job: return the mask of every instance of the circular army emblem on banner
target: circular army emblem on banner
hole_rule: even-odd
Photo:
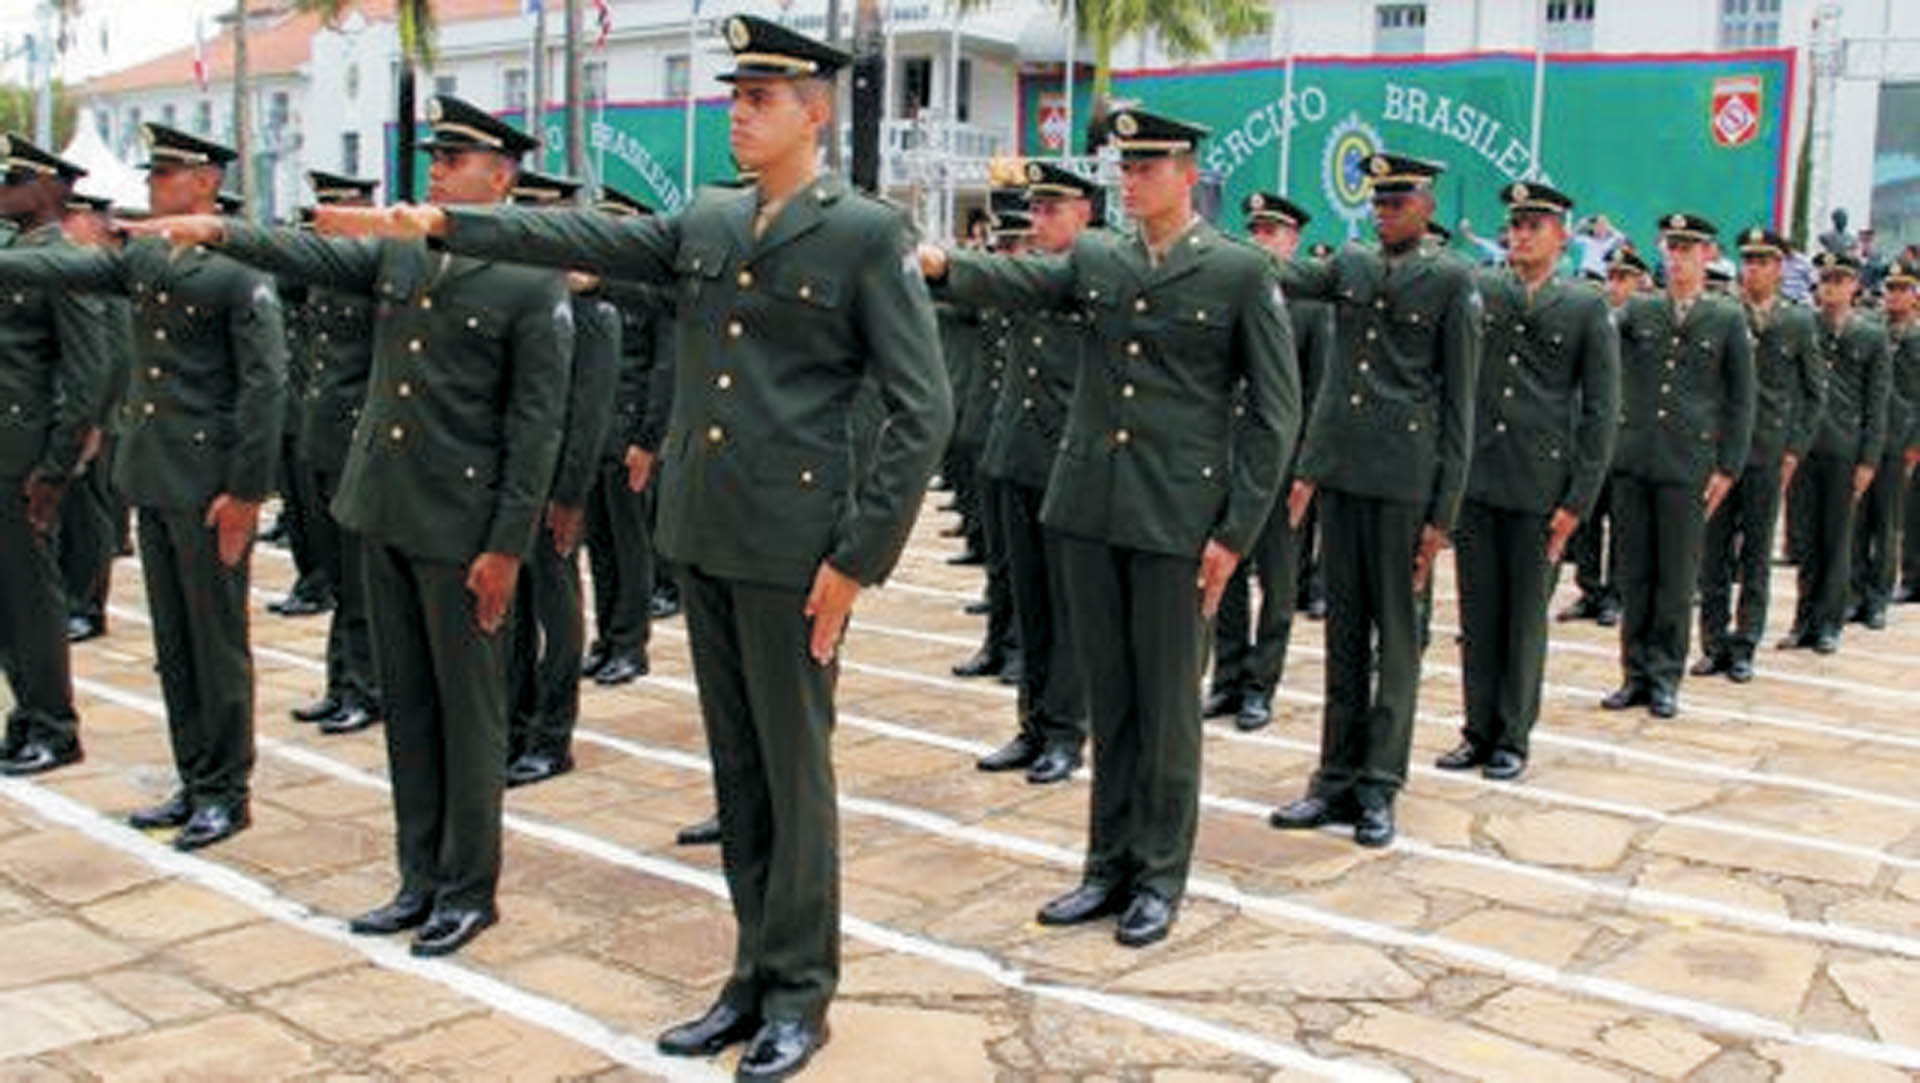
[[[1331,128],[1323,151],[1321,175],[1323,192],[1334,214],[1347,223],[1349,236],[1355,236],[1361,224],[1369,217],[1371,200],[1369,173],[1375,156],[1384,142],[1377,131],[1361,119],[1358,113],[1352,113]]]
[[[1113,123],[1114,130],[1122,137],[1129,138],[1136,136],[1139,131],[1139,124],[1132,114],[1123,112],[1116,116]]]
[[[749,29],[743,20],[736,17],[728,20],[726,28],[727,39],[734,50],[743,50],[751,44],[751,35]]]

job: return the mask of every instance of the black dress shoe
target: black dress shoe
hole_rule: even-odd
[[[176,850],[187,852],[205,848],[231,837],[250,825],[250,814],[247,806],[243,803],[236,805],[208,804],[195,809],[192,815],[181,828],[173,843]]]
[[[677,596],[660,593],[656,593],[649,599],[649,615],[651,620],[664,620],[669,619],[679,614],[681,607],[680,602]]]
[[[1009,651],[998,675],[998,679],[1001,684],[1011,686],[1018,686],[1023,678],[1024,668],[1023,655],[1017,651]]]
[[[417,927],[425,923],[433,910],[431,894],[402,891],[390,902],[356,916],[349,921],[349,931],[359,935],[388,935]]]
[[[1830,655],[1836,653],[1839,645],[1839,637],[1836,632],[1824,631],[1813,637],[1811,645],[1814,652],[1823,655]]]
[[[677,831],[675,840],[677,846],[718,845],[721,841],[721,831],[717,815]]]
[[[1895,604],[1911,604],[1920,599],[1920,591],[1916,591],[1915,585],[1909,583],[1903,583],[1896,588],[1890,596],[1890,601]]]
[[[1202,705],[1202,718],[1224,717],[1237,715],[1243,703],[1243,692],[1237,688],[1212,690],[1205,698]]]
[[[177,793],[163,803],[130,813],[127,821],[132,827],[143,830],[180,827],[188,822],[192,815],[192,809],[184,794]]]
[[[1068,779],[1081,762],[1081,758],[1075,746],[1062,744],[1048,746],[1029,766],[1026,773],[1026,779],[1030,784],[1041,785],[1056,783]]]
[[[331,611],[334,604],[332,598],[318,598],[301,595],[291,595],[280,603],[276,612],[283,617],[295,618],[319,615]]]
[[[459,908],[441,907],[434,910],[417,932],[409,948],[410,954],[417,957],[432,957],[448,955],[460,949],[497,921],[497,912],[492,908]]]
[[[574,766],[573,758],[567,753],[529,752],[521,755],[512,761],[507,768],[505,784],[510,788],[541,782],[571,771]]]
[[[972,616],[979,616],[988,615],[992,609],[991,603],[984,599],[979,599],[965,604],[962,609],[964,614]]]
[[[1722,656],[1712,655],[1706,655],[1697,661],[1689,670],[1690,675],[1698,677],[1706,677],[1726,672],[1730,668],[1731,662]]]
[[[1649,712],[1653,717],[1663,719],[1671,719],[1677,715],[1677,695],[1674,691],[1665,689],[1657,689],[1651,693],[1648,705]]]
[[[1273,718],[1272,705],[1272,693],[1266,690],[1256,689],[1245,692],[1239,709],[1234,718],[1234,723],[1237,729],[1243,732],[1250,732],[1258,730],[1269,724]]]
[[[985,561],[984,555],[976,550],[970,548],[948,558],[945,563],[952,566],[977,566],[984,565]]]
[[[1755,673],[1752,661],[1743,657],[1733,659],[1729,664],[1727,674],[1728,678],[1735,683],[1748,683],[1753,680]]]
[[[952,667],[952,672],[955,676],[966,678],[993,676],[999,674],[1004,668],[1007,660],[1005,652],[988,648],[983,648],[966,660]]]
[[[1350,806],[1345,802],[1338,802],[1310,794],[1272,812],[1269,816],[1269,825],[1282,830],[1300,830],[1313,829],[1330,824],[1352,822],[1353,816]]]
[[[646,658],[629,654],[609,659],[593,676],[595,683],[604,687],[610,687],[628,683],[647,674],[650,667]]]
[[[1601,607],[1597,601],[1591,598],[1583,596],[1572,605],[1560,611],[1556,616],[1556,620],[1560,622],[1566,622],[1595,619],[1598,615]]]
[[[1394,814],[1390,803],[1361,807],[1354,823],[1354,840],[1358,845],[1368,848],[1381,848],[1391,844],[1395,834]]]
[[[330,693],[323,698],[308,705],[292,709],[289,714],[295,721],[305,723],[315,723],[338,717],[344,712],[345,706],[339,698]]]
[[[1607,602],[1602,604],[1594,619],[1597,624],[1602,627],[1615,627],[1621,619],[1621,609],[1617,603]]]
[[[824,1023],[816,1025],[796,1020],[770,1020],[753,1036],[736,1069],[736,1079],[746,1081],[770,1081],[787,1079],[804,1068],[813,1054],[827,1042],[830,1032]]]
[[[1177,912],[1177,905],[1149,889],[1142,889],[1136,893],[1117,925],[1115,937],[1120,944],[1131,947],[1141,947],[1164,939],[1168,934]]]
[[[1885,630],[1887,623],[1885,609],[1877,604],[1865,607],[1860,622],[1870,630]]]
[[[30,741],[14,751],[12,755],[0,762],[0,774],[12,777],[21,777],[40,774],[64,766],[81,762],[84,757],[81,747],[77,741],[63,747],[57,747],[42,741]]]
[[[1487,758],[1482,770],[1482,776],[1490,780],[1503,781],[1515,779],[1525,771],[1526,758],[1510,750],[1496,749]]]
[[[945,538],[958,538],[963,536],[968,532],[964,524],[955,524],[938,530],[938,536]]]
[[[1453,749],[1437,758],[1435,762],[1436,767],[1443,770],[1456,771],[1466,770],[1486,764],[1491,758],[1488,752],[1475,745],[1472,741],[1463,739]]]
[[[103,636],[105,632],[104,619],[75,616],[67,620],[65,629],[66,637],[69,643],[79,643]]]
[[[1328,602],[1323,598],[1315,598],[1310,600],[1306,608],[1306,614],[1309,620],[1321,621],[1326,619],[1328,611]]]
[[[1815,638],[1812,633],[1797,628],[1792,630],[1784,637],[1776,643],[1776,649],[1783,650],[1805,649],[1812,646]]]
[[[355,705],[345,707],[337,714],[320,722],[318,728],[320,733],[330,736],[344,735],[361,731],[368,728],[380,720],[378,715],[366,706]]]
[[[710,1007],[700,1018],[673,1026],[662,1032],[656,1040],[657,1051],[670,1056],[707,1057],[715,1055],[730,1045],[750,1039],[761,1029],[761,1021],[757,1014],[735,1006],[724,1000]]]
[[[285,541],[288,536],[288,524],[283,516],[277,516],[273,523],[259,533],[259,540],[264,543],[277,544]]]
[[[986,772],[1003,772],[1027,768],[1038,759],[1042,750],[1039,741],[1022,732],[1002,747],[976,761],[976,768]]]
[[[596,642],[587,651],[583,657],[581,669],[581,675],[583,679],[595,677],[610,659],[610,654],[605,645]]]
[[[1863,622],[1866,608],[1863,604],[1856,603],[1847,606],[1844,611],[1841,624]]]
[[[1046,903],[1037,913],[1036,920],[1045,926],[1062,926],[1086,923],[1116,913],[1129,901],[1125,893],[1116,887],[1102,883],[1089,881],[1082,883],[1073,890]]]
[[[1601,707],[1606,710],[1617,711],[1637,706],[1644,706],[1651,702],[1651,691],[1647,686],[1637,683],[1629,683],[1623,685],[1601,700]]]

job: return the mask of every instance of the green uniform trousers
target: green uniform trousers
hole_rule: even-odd
[[[105,439],[99,456],[73,481],[62,501],[58,541],[59,577],[64,587],[66,615],[103,623],[113,559],[117,556],[124,533],[125,505],[111,483],[112,438]]]
[[[1908,592],[1920,592],[1920,470],[1916,470],[1906,481],[1901,565],[1901,582]]]
[[[1851,599],[1870,611],[1884,611],[1891,599],[1897,570],[1897,550],[1906,486],[1902,450],[1897,448],[1894,454],[1884,456],[1878,466],[1873,482],[1859,503],[1853,538]]]
[[[1793,630],[1806,636],[1839,635],[1845,612],[1852,554],[1851,535],[1856,506],[1852,496],[1852,480],[1855,462],[1817,453],[1808,455],[1797,470],[1795,486],[1798,493],[1795,502],[1807,517],[1806,549],[1800,556],[1797,579],[1798,597]]]
[[[1778,459],[1769,464],[1748,464],[1714,516],[1705,523],[1699,582],[1701,647],[1705,655],[1726,664],[1736,659],[1752,660],[1756,646],[1764,635],[1769,607],[1772,551],[1780,505],[1781,471]],[[1736,583],[1740,592],[1735,613],[1733,591]]]
[[[192,806],[246,802],[254,759],[254,675],[248,640],[248,596],[251,546],[236,567],[227,567],[219,561],[215,531],[206,525],[204,511],[141,507],[139,511],[139,548],[151,616],[156,658],[167,712],[173,754],[183,793]]]
[[[1813,501],[1808,494],[1808,474],[1804,468],[1805,456],[1801,468],[1797,471],[1786,495],[1786,557],[1790,563],[1797,565],[1804,561],[1806,553],[1813,543],[1812,538],[1814,524]]]
[[[286,530],[288,548],[295,565],[297,577],[290,594],[325,602],[333,599],[335,586],[329,574],[330,556],[327,550],[332,539],[324,533],[330,519],[326,505],[319,501],[315,490],[313,465],[296,451],[296,442],[290,424],[283,444],[280,476],[281,514]]]
[[[1308,537],[1304,520],[1301,529],[1290,528],[1285,501],[1279,501],[1252,547],[1238,564],[1223,593],[1214,624],[1214,668],[1210,684],[1213,692],[1270,692],[1281,683],[1298,595],[1302,556]],[[1256,580],[1260,586],[1260,604],[1255,618],[1250,585]],[[1282,484],[1281,493],[1288,492],[1289,484]]]
[[[1087,689],[1074,648],[1071,618],[1068,609],[1059,535],[1039,522],[1045,490],[1003,480],[995,483],[992,492],[1000,505],[996,518],[1002,533],[1000,547],[1006,561],[1008,583],[1022,651],[1019,709],[1021,732],[1043,746],[1061,745],[1079,750],[1087,739]]]
[[[1603,485],[1588,517],[1579,526],[1567,544],[1567,557],[1575,566],[1575,581],[1582,599],[1596,605],[1618,602],[1617,584],[1612,581],[1618,567],[1619,529],[1610,511],[1611,483],[1610,477]]]
[[[1063,534],[1060,544],[1071,623],[1091,708],[1092,792],[1085,880],[1125,889],[1149,888],[1171,901],[1184,893],[1197,827],[1202,742],[1199,695],[1205,631],[1197,588],[1199,560],[1129,549]]]
[[[382,714],[371,622],[368,610],[364,541],[357,532],[338,525],[329,510],[340,483],[340,474],[316,469],[311,477],[320,512],[313,521],[316,536],[324,539],[319,547],[329,580],[335,585],[336,604],[331,614],[327,648],[327,693],[349,706],[360,706],[377,716]]]
[[[1334,803],[1352,799],[1369,806],[1388,802],[1406,782],[1420,671],[1418,596],[1413,584],[1413,562],[1426,515],[1417,504],[1322,489],[1321,523],[1328,606],[1326,626],[1325,703],[1320,758],[1312,793]],[[1373,670],[1377,642],[1378,673]]]
[[[1621,536],[1620,561],[1615,574],[1622,599],[1622,658],[1626,684],[1677,693],[1689,648],[1691,601],[1697,582],[1704,526],[1699,488],[1691,485],[1653,483],[1623,472],[1613,477],[1613,514]]]
[[[442,905],[460,908],[492,906],[501,863],[501,821],[507,739],[506,673],[510,622],[491,637],[478,630],[466,565],[418,559],[370,539],[365,546],[368,595],[386,710],[385,734],[391,778],[401,890],[429,895]]]
[[[555,549],[552,533],[543,528],[537,532],[532,552],[523,562],[512,619],[508,687],[509,719],[508,758],[534,751],[559,756],[567,752],[578,717],[584,635],[582,597],[576,550],[563,555]]]
[[[653,488],[636,494],[628,486],[628,470],[622,461],[603,461],[586,507],[585,541],[593,583],[596,643],[610,658],[625,657],[644,658],[650,639],[650,602],[656,577],[651,523]]]
[[[979,489],[978,511],[985,578],[984,597],[988,607],[986,632],[983,644],[986,650],[997,652],[1013,652],[1021,649],[1016,606],[1010,581],[1005,531],[1002,521],[1005,511],[1005,500],[998,491],[1011,483],[987,477],[983,472],[977,474],[976,484]]]
[[[41,741],[56,749],[70,748],[78,739],[65,627],[67,615],[51,538],[34,531],[28,522],[22,477],[0,477],[0,568],[0,669],[4,669],[14,699],[0,751],[11,755],[25,741]]]
[[[1530,733],[1538,719],[1548,643],[1548,608],[1559,574],[1558,563],[1547,561],[1548,514],[1500,508],[1468,498],[1464,501],[1456,522],[1454,537],[1460,617],[1463,629],[1464,737],[1478,749],[1510,751],[1524,758],[1528,755]]]
[[[809,655],[811,623],[803,614],[806,590],[715,578],[689,566],[681,570],[682,598],[717,796],[723,861],[737,927],[735,964],[723,1000],[767,1019],[821,1020],[838,983],[840,898],[836,786],[830,752],[838,665],[820,666]]]

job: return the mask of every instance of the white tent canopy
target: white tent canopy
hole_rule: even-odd
[[[82,109],[77,121],[75,135],[59,156],[89,171],[76,183],[76,191],[85,195],[109,198],[116,207],[132,210],[145,210],[148,204],[147,182],[144,173],[120,160],[100,137],[90,110]]]

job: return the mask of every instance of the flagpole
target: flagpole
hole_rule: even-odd
[[[1077,0],[1067,0],[1065,63],[1064,64],[1065,134],[1061,144],[1060,156],[1064,159],[1071,158],[1075,141],[1073,121],[1074,114],[1075,50],[1077,35]]]
[[[546,0],[530,0],[534,17],[530,54],[531,91],[524,118],[525,131],[535,140],[536,145],[533,151],[533,167],[537,170],[545,170],[547,157],[544,124],[545,107],[549,96],[547,88],[546,35]]]
[[[1293,12],[1294,4],[1291,0],[1285,6],[1285,25],[1283,33],[1284,62],[1282,124],[1278,183],[1280,195],[1289,196],[1291,136],[1295,125],[1294,112],[1295,60]]]
[[[699,0],[693,0],[687,27],[687,75],[684,90],[684,123],[683,144],[684,150],[683,197],[690,200],[694,189],[696,120],[695,101],[693,90],[699,4]]]
[[[1546,47],[1545,39],[1546,27],[1546,5],[1540,4],[1536,24],[1536,38],[1531,125],[1529,166],[1526,175],[1527,179],[1538,179],[1543,171],[1540,162],[1545,93]]]

